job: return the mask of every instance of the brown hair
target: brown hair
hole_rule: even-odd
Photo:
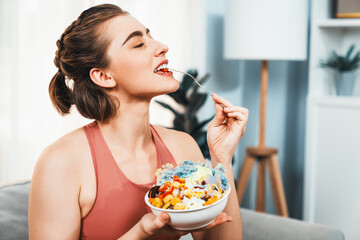
[[[95,84],[90,78],[89,74],[91,69],[95,67],[100,68],[107,68],[109,61],[106,54],[110,41],[101,35],[100,28],[103,23],[116,16],[128,14],[119,7],[111,4],[102,4],[88,9],[81,13],[77,20],[67,27],[56,44],[58,48],[56,54],[54,61],[55,65],[59,69],[52,79],[49,85],[49,94],[52,102],[57,111],[62,115],[68,114],[72,105],[76,106],[81,115],[87,118],[94,119],[100,121],[105,121],[116,114],[118,103],[115,99],[106,94],[103,88]],[[67,79],[73,79],[73,84],[72,90],[67,84]]]

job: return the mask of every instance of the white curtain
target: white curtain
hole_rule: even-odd
[[[64,117],[59,116],[52,106],[48,94],[48,84],[56,71],[53,61],[56,49],[55,43],[66,27],[84,10],[91,6],[106,2],[94,0],[65,0],[61,1],[49,0],[0,0],[0,182],[31,178],[35,163],[41,152],[45,147],[66,133],[82,126],[91,121],[80,116],[74,109],[71,115]],[[183,71],[192,68],[197,68],[202,75],[205,71],[206,25],[205,0],[119,0],[110,2],[118,5],[129,12],[150,29],[153,37],[167,44],[170,49],[168,54],[169,64],[173,67]],[[164,112],[156,103],[151,105],[151,123],[167,125],[171,120],[171,114]],[[166,100],[166,96],[158,97]]]

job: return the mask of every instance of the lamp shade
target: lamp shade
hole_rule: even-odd
[[[308,0],[227,0],[226,4],[225,19],[225,33],[224,50],[225,58],[230,59],[269,60],[306,60],[307,56],[307,37],[308,15]]]

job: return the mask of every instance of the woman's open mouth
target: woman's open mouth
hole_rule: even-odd
[[[172,76],[173,73],[170,71],[169,70],[167,66],[167,63],[163,63],[165,64],[162,64],[154,70],[154,74],[155,73],[162,75],[168,76]]]

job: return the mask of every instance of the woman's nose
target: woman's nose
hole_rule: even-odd
[[[164,44],[159,42],[157,47],[155,51],[155,54],[156,58],[158,56],[165,55],[168,51],[168,46]]]

